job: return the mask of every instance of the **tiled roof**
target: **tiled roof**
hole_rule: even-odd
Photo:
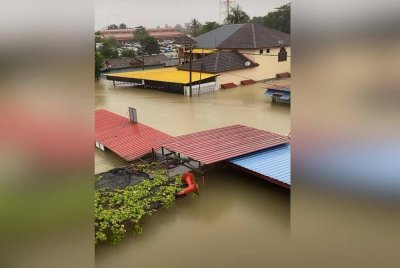
[[[186,44],[184,45],[196,44],[196,41],[192,38],[188,36],[184,35],[184,36],[178,38],[173,42],[176,44]]]
[[[236,51],[229,52],[225,51],[220,51],[220,52],[206,56],[206,57],[198,59],[192,62],[192,70],[198,72],[214,73],[218,73],[240,69],[250,68],[258,66],[258,64],[250,60],[246,57]],[[188,71],[190,67],[189,68],[189,63],[178,67],[179,70],[184,70]]]
[[[115,69],[128,68],[142,66],[142,59],[141,55],[133,58],[126,57],[116,58],[105,58],[104,63],[107,61],[111,64],[111,69]],[[169,59],[165,55],[161,54],[159,55],[148,55],[144,56],[144,65],[147,66],[157,65],[161,65],[168,61]]]
[[[215,48],[222,42],[236,31],[240,29],[243,25],[241,24],[227,24],[229,25],[224,25],[218,28],[194,38],[197,42],[197,47],[200,48]]]
[[[230,36],[218,45],[217,48],[223,49],[242,48],[260,48],[280,46],[286,46],[290,45],[290,35],[268,28],[258,24],[244,24],[239,30],[235,32]]]
[[[225,25],[195,38],[198,43],[197,48],[208,48],[231,49],[262,48],[284,46],[290,46],[290,35],[282,32],[265,27],[259,24],[234,24],[230,25]]]

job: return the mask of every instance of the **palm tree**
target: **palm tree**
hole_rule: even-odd
[[[194,18],[194,20],[193,18],[190,22],[191,35],[195,37],[199,34],[201,29],[202,25],[198,20]]]
[[[239,5],[236,5],[236,6],[232,8],[226,19],[226,22],[229,24],[237,24],[246,23],[248,22],[250,18],[248,14],[241,9],[243,8]]]

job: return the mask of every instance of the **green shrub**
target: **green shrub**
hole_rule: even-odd
[[[112,191],[101,189],[95,191],[95,242],[105,241],[109,241],[113,244],[118,243],[126,234],[130,230],[137,234],[142,234],[142,229],[141,224],[143,217],[152,215],[155,210],[151,205],[159,204],[167,208],[171,207],[175,201],[175,194],[183,189],[183,187],[179,176],[169,179],[162,170],[151,170],[146,168],[143,170],[153,178],[150,180],[145,180],[136,185]]]

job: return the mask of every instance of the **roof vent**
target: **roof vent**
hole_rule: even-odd
[[[129,114],[130,122],[136,123],[138,122],[137,117],[137,113],[135,108],[129,107]]]

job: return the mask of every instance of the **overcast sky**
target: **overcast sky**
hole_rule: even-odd
[[[96,30],[104,28],[110,24],[126,23],[128,27],[133,27],[141,25],[149,28],[159,26],[164,27],[166,23],[171,26],[178,24],[184,25],[184,23],[189,21],[193,18],[197,18],[200,22],[211,21],[219,21],[219,16],[220,0],[96,0],[95,17],[95,26]],[[266,15],[269,11],[273,11],[274,8],[290,2],[290,0],[236,0],[236,3],[240,4],[244,11],[248,13],[250,17]]]

